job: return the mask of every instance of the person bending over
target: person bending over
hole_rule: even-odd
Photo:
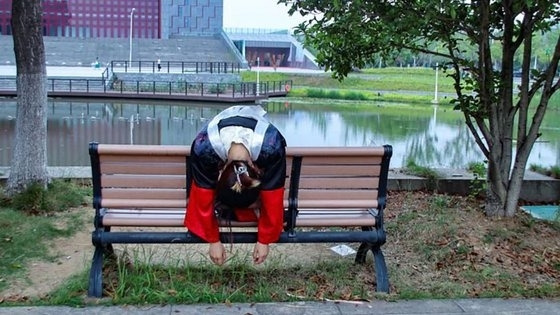
[[[191,146],[190,161],[190,169],[192,176],[191,188],[184,223],[188,231],[209,243],[209,257],[215,264],[222,265],[226,260],[225,246],[220,242],[218,217],[238,221],[257,221],[257,240],[253,252],[253,260],[256,265],[266,261],[269,250],[269,244],[278,240],[283,228],[283,200],[286,171],[285,152],[286,142],[280,131],[265,118],[266,112],[259,106],[232,106],[219,113],[198,133]]]

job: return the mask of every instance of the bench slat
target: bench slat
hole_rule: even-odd
[[[325,215],[319,216],[321,217],[313,216],[309,217],[304,214],[299,214],[296,223],[296,227],[342,227],[371,226],[371,227],[375,226],[376,221],[374,217],[370,215],[366,214],[360,215],[350,215],[340,216],[336,215],[332,216]]]
[[[323,200],[332,199],[347,200],[362,199],[366,199],[377,200],[378,195],[378,191],[375,189],[341,189],[333,190],[323,189],[319,190],[315,189],[300,189],[299,191],[298,198],[302,200],[311,199],[325,199]]]
[[[118,163],[151,163],[155,162],[166,163],[181,163],[185,164],[186,156],[179,155],[173,156],[174,155],[157,154],[160,150],[154,150],[153,154],[147,155],[142,155],[134,156],[125,154],[119,155],[100,155],[100,162],[101,164],[113,162]]]
[[[149,210],[111,210],[106,213],[103,218],[103,224],[106,226],[119,226],[164,227],[173,227],[184,228],[183,222],[185,213],[182,211],[176,211],[172,209],[158,209],[153,211]],[[329,213],[314,211],[316,212],[302,212],[298,220],[298,227],[328,227],[351,226],[375,226],[375,218],[368,213],[363,212],[330,214]],[[255,227],[257,222],[239,222],[235,221],[227,222],[220,220],[219,225],[225,228],[231,224],[232,227]]]
[[[325,152],[324,155],[312,156],[304,156],[305,164],[308,165],[380,165],[382,160],[382,156],[355,156],[349,155],[331,156],[329,152]],[[286,161],[291,162],[289,159]]]
[[[114,199],[169,199],[186,200],[187,193],[185,188],[168,188],[164,189],[148,188],[112,188],[108,187],[103,189],[103,198]],[[338,199],[342,200],[365,199],[377,199],[378,193],[377,189],[338,189],[334,190],[330,189],[307,189],[303,188],[299,190],[299,198],[303,200],[306,199]],[[284,198],[287,199],[289,193],[289,189],[286,189]]]
[[[328,175],[333,176],[343,176],[347,177],[358,176],[366,176],[371,173],[372,175],[369,176],[374,176],[373,174],[379,174],[381,166],[379,165],[342,165],[338,164],[332,165],[312,165],[304,164],[301,170],[301,176],[315,176],[320,175],[324,176]]]
[[[167,200],[157,199],[114,199],[102,198],[101,206],[105,208],[157,208],[161,207],[170,208],[176,208],[185,209],[188,202],[184,199],[180,200],[174,199]]]
[[[382,146],[376,147],[287,147],[286,150],[288,156],[303,156],[310,157],[315,156],[319,157],[332,156],[366,156],[370,157],[375,156],[383,156],[385,152]]]
[[[151,188],[147,189],[143,188],[105,188],[103,191],[103,198],[114,199],[138,199],[142,198],[147,199],[167,199],[186,200],[187,193],[186,189],[157,189]]]
[[[186,166],[184,162],[182,163],[175,162],[169,163],[147,162],[133,162],[129,161],[127,162],[110,162],[101,164],[101,173],[106,174],[150,174],[173,175],[186,175]]]
[[[379,178],[375,177],[344,177],[338,178],[324,177],[301,177],[299,183],[300,189],[310,189],[314,188],[325,189],[335,189],[339,188],[344,189],[366,189],[377,188],[379,184]]]
[[[103,144],[97,146],[97,151],[100,156],[107,156],[112,154],[125,155],[131,155],[135,156],[142,155],[166,155],[185,156],[189,155],[190,151],[190,146],[164,145],[134,145],[112,144]],[[153,149],[157,146],[157,150]]]
[[[105,208],[161,208],[159,207],[185,209],[187,204],[187,201],[183,199],[165,200],[159,199],[118,199],[102,198],[101,206]],[[306,200],[308,199],[299,201],[299,209],[312,208],[337,209],[359,209],[376,208],[378,204],[377,200],[342,200],[334,199],[332,200],[326,199]],[[287,207],[287,201],[285,201],[283,206]]]
[[[314,200],[302,199],[298,201],[298,209],[313,208],[328,208],[345,209],[368,208],[377,208],[378,204],[377,200],[370,199],[364,200],[350,200],[328,199],[318,199]]]
[[[130,175],[132,174],[124,175],[112,175],[102,174],[101,179],[102,187],[121,187],[144,188],[186,188],[186,176],[162,175]]]
[[[131,226],[154,227],[175,227],[184,228],[184,222],[185,210],[158,208],[160,209],[145,209],[141,210],[131,209],[115,209],[107,210],[103,218],[103,224],[106,226]],[[251,227],[256,227],[258,222],[243,222],[219,220],[219,225],[223,227]]]
[[[181,213],[164,215],[160,213],[155,214],[147,213],[106,213],[103,217],[103,226],[129,226],[152,227],[184,227],[183,223],[185,212]]]

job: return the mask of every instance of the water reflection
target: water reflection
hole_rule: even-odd
[[[484,158],[463,122],[461,114],[442,107],[382,106],[374,106],[370,109],[332,108],[320,105],[299,105],[282,102],[271,102],[263,104],[271,120],[285,136],[290,146],[365,146],[393,144],[394,152],[391,167],[402,167],[410,157],[419,164],[434,167],[462,168],[472,161],[480,162]],[[48,132],[48,165],[53,166],[89,166],[87,145],[90,141],[119,144],[168,144],[189,145],[200,128],[218,112],[229,106],[225,104],[191,103],[126,102],[121,100],[107,101],[52,99],[49,103]],[[535,145],[529,163],[545,166],[560,165],[560,130],[551,124],[558,116],[543,126],[543,141]],[[8,99],[0,102],[0,166],[9,166],[14,132],[16,106],[15,101]]]

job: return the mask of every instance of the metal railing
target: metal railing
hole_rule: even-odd
[[[212,97],[224,97],[237,98],[253,96],[256,97],[261,96],[266,97],[272,95],[279,95],[287,93],[291,88],[292,84],[292,80],[280,81],[263,81],[258,84],[254,82],[220,83],[178,81],[173,82],[165,81],[151,81],[117,80],[109,82],[103,79],[65,79],[51,78],[47,80],[47,88],[49,93],[76,93],[76,95],[85,96],[89,93],[96,96],[100,94],[104,94],[108,97],[113,95],[137,97],[172,96],[176,98],[191,96]],[[16,91],[16,78],[0,78],[0,91]]]
[[[131,61],[133,62],[116,60],[110,62],[107,70],[112,72],[153,73],[206,73],[215,74],[240,73],[241,68],[241,64],[237,62],[219,62],[175,61],[160,61],[159,63],[156,61]]]
[[[280,29],[255,28],[245,28],[234,27],[230,28],[225,28],[223,29],[226,33],[231,34],[280,34],[291,35],[291,30],[286,28]]]

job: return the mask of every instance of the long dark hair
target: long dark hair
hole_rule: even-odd
[[[222,171],[218,180],[216,191],[217,199],[219,202],[229,207],[236,208],[245,208],[257,201],[260,190],[260,178],[262,174],[261,170],[252,164],[241,160],[233,160],[235,161],[228,162]]]

